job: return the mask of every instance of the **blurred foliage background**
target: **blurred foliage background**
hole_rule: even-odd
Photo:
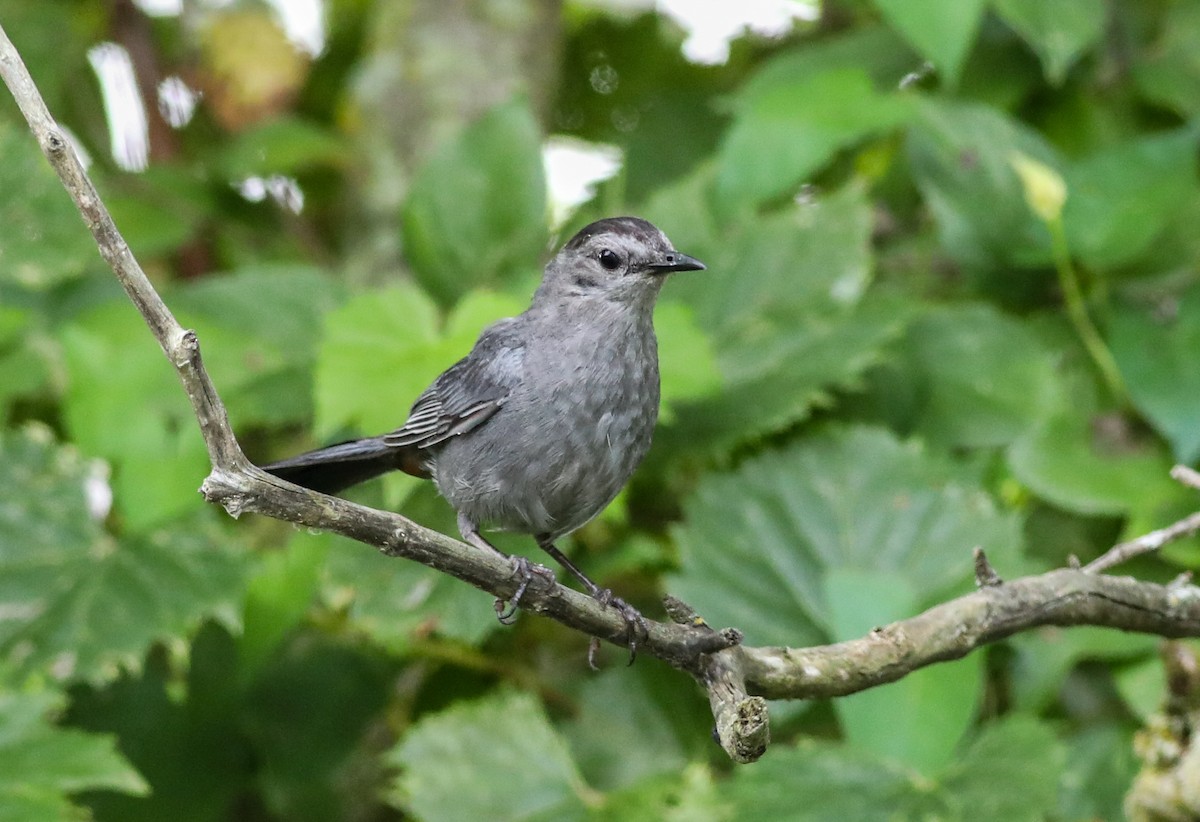
[[[666,408],[651,457],[621,499],[569,545],[585,568],[655,617],[662,591],[683,597],[713,624],[742,627],[750,644],[811,644],[848,638],[971,589],[970,549],[981,545],[1004,577],[1057,567],[1194,510],[1196,498],[1167,479],[1170,464],[1200,459],[1200,193],[1196,171],[1200,80],[1198,0],[838,0],[785,7],[797,16],[773,36],[745,31],[701,61],[677,14],[725,15],[728,4],[520,0],[326,0],[325,4],[185,1],[0,0],[0,21],[23,54],[52,110],[73,133],[120,228],[182,322],[194,328],[247,451],[264,462],[350,434],[392,429],[429,379],[465,352],[486,322],[522,310],[550,250],[588,220],[624,212],[646,216],[710,270],[674,278],[658,311]],[[133,820],[938,819],[1114,820],[1138,766],[1131,738],[1164,699],[1157,639],[1086,628],[1039,631],[838,702],[773,704],[774,744],[760,764],[734,769],[710,740],[708,706],[689,679],[650,658],[589,673],[584,638],[536,617],[498,627],[487,595],[420,567],[268,520],[233,521],[195,493],[208,468],[197,428],[170,368],[119,289],[6,95],[0,95],[0,763],[0,818]],[[546,147],[608,161],[608,176],[573,210],[547,201]],[[355,495],[454,534],[450,512],[429,487],[392,477]],[[1127,570],[1165,581],[1200,564],[1196,543],[1183,542]],[[285,25],[304,9],[320,14],[316,41]],[[146,108],[114,109],[121,82]],[[527,539],[501,539],[505,549],[532,552]]]

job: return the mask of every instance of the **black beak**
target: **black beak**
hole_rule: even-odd
[[[648,267],[653,274],[665,274],[673,272],[686,271],[705,270],[706,266],[699,260],[677,251],[671,251],[664,255],[660,262],[651,263]]]

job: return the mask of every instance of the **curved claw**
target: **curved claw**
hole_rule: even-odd
[[[620,598],[613,595],[611,589],[601,589],[595,595],[595,599],[605,606],[612,607],[618,611],[624,620],[627,628],[626,637],[630,654],[627,666],[631,666],[636,659],[637,650],[640,640],[649,636],[649,624],[643,615],[635,608]],[[594,670],[598,670],[595,660],[596,654],[599,649],[599,639],[594,636],[589,644],[588,657],[588,665]]]
[[[512,625],[515,621],[519,604],[533,578],[537,575],[548,581],[552,586],[556,581],[556,577],[550,569],[532,562],[524,557],[515,555],[511,557],[514,567],[514,574],[521,580],[511,599],[507,602],[498,596],[494,602],[494,608],[498,621],[504,625]]]

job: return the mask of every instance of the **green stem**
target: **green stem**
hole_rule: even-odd
[[[1068,243],[1062,218],[1058,217],[1046,222],[1052,236],[1052,252],[1059,282],[1064,297],[1068,315],[1087,352],[1098,369],[1115,399],[1123,406],[1130,406],[1129,396],[1118,366],[1111,352],[1090,317],[1075,268],[1070,256]]]

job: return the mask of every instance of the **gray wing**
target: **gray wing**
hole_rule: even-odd
[[[493,324],[483,332],[470,353],[442,374],[417,398],[404,425],[383,437],[384,444],[394,447],[428,448],[478,427],[498,411],[523,377],[524,346],[516,334],[517,319],[510,318]]]

